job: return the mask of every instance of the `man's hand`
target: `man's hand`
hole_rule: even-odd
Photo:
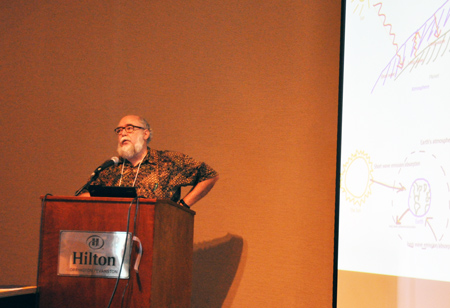
[[[77,196],[80,197],[91,197],[89,192],[84,192],[86,193],[83,193]]]

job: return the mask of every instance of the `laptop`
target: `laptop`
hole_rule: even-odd
[[[116,197],[129,198],[133,198],[137,197],[136,187],[129,187],[107,186],[95,185],[91,185],[87,188],[91,196],[96,197]]]

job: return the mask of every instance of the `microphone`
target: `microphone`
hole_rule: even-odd
[[[120,161],[118,157],[113,157],[109,160],[105,161],[102,165],[95,169],[87,183],[80,188],[80,189],[75,192],[75,196],[78,196],[83,190],[88,188],[93,181],[98,177],[100,172],[105,169],[113,165],[117,165],[119,162]]]
[[[113,165],[117,165],[119,162],[120,161],[119,158],[114,156],[109,160],[106,161],[96,169],[95,170],[92,174],[93,175],[95,175],[99,173],[103,170]]]

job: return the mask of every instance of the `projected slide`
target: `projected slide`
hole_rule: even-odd
[[[340,197],[339,206],[339,234],[338,269],[343,270],[450,282],[450,1],[415,1],[393,0],[386,1],[348,0],[346,6],[344,61]]]

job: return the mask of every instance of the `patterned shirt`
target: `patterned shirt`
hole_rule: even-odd
[[[197,161],[190,157],[181,153],[170,151],[163,151],[147,148],[148,152],[144,158],[140,166],[134,166],[127,160],[121,159],[118,165],[112,166],[100,172],[98,178],[90,185],[114,186],[118,186],[122,177],[120,186],[127,187],[132,187],[136,177],[135,185],[138,196],[147,198],[166,199],[170,199],[176,202],[180,200],[181,186],[194,186],[198,183],[214,177],[219,174],[205,163]]]

